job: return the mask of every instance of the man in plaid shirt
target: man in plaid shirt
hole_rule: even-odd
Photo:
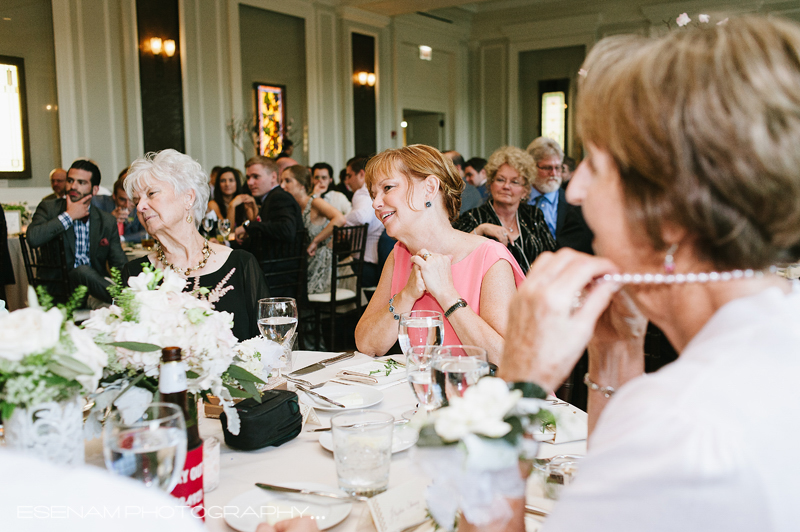
[[[92,196],[97,193],[101,178],[99,168],[91,161],[84,158],[74,161],[67,174],[66,197],[62,199],[44,200],[39,204],[27,232],[29,246],[38,247],[58,237],[63,239],[70,281],[73,286],[86,285],[91,295],[104,302],[111,303],[111,298],[107,290],[110,283],[106,278],[109,267],[121,268],[127,261],[121,247],[116,220],[112,215],[91,206]]]

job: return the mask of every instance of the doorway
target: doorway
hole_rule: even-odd
[[[443,113],[421,111],[404,109],[403,112],[403,145],[406,146],[414,144],[425,144],[443,151],[444,135],[444,126],[445,122]]]

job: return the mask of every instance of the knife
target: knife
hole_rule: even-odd
[[[355,353],[351,351],[352,352],[343,353],[337,356],[324,360],[289,373],[289,376],[295,376],[303,375],[320,370],[332,364],[355,357]]]
[[[301,385],[294,383],[295,387],[299,390],[323,400],[324,401],[337,407],[346,408],[345,405],[336,402],[331,399],[309,389]]]
[[[351,501],[362,500],[362,497],[338,494],[336,493],[319,491],[306,489],[292,488],[260,483],[255,483],[256,486],[267,491],[274,491],[317,496],[330,498],[345,501]]]

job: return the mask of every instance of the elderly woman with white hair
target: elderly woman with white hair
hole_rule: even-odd
[[[154,252],[140,259],[129,262],[122,270],[123,281],[140,273],[146,263],[161,269],[171,269],[188,280],[187,289],[191,289],[197,281],[200,287],[212,289],[224,280],[224,285],[234,289],[225,292],[215,304],[216,310],[231,312],[234,317],[233,333],[241,341],[258,335],[257,322],[258,300],[270,296],[259,265],[251,254],[243,250],[234,250],[205,239],[197,229],[206,211],[209,197],[208,179],[199,164],[188,156],[171,149],[151,153],[132,162],[125,181],[125,190],[136,206],[138,218],[148,233],[157,241]]]

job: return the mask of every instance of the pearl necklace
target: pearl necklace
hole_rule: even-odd
[[[777,267],[771,266],[768,270],[739,269],[730,271],[716,272],[665,274],[658,273],[654,274],[649,273],[641,274],[636,273],[612,274],[606,274],[596,279],[608,282],[637,285],[679,284],[702,283],[754,278],[761,278],[766,273],[773,273],[777,272]]]
[[[571,313],[575,312],[583,306],[591,288],[602,282],[612,282],[622,285],[672,285],[731,281],[732,280],[762,278],[765,273],[777,273],[777,266],[772,266],[766,270],[740,269],[722,272],[681,273],[675,274],[648,273],[642,274],[637,273],[607,274],[596,278],[583,289],[574,294],[571,306]]]
[[[195,266],[184,269],[176,267],[167,261],[165,254],[160,242],[156,242],[156,251],[158,260],[163,264],[165,268],[169,268],[181,275],[188,277],[189,273],[196,271],[205,267],[212,252],[208,240],[204,238],[204,245],[202,251],[203,257],[199,263]]]

